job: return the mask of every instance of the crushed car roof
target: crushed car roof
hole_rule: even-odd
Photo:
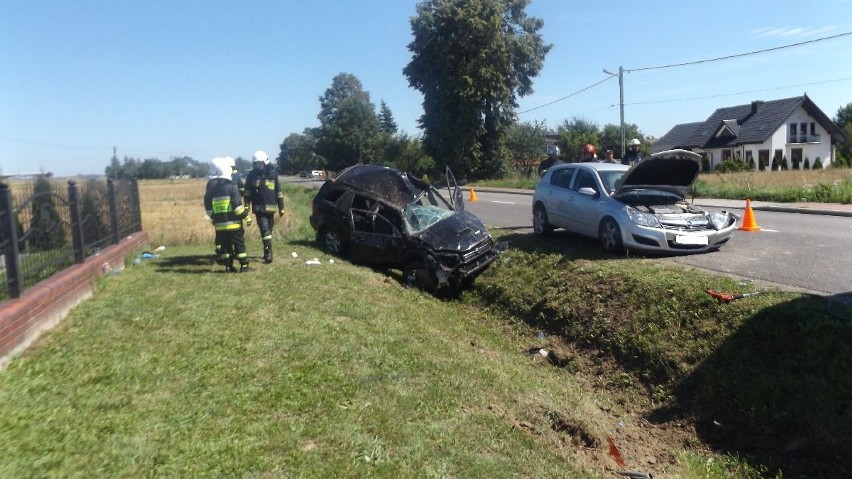
[[[643,159],[629,169],[622,178],[613,195],[617,196],[626,192],[641,189],[652,189],[672,192],[684,197],[697,178],[701,170],[701,155],[690,151],[677,149],[660,152]]]
[[[330,181],[369,191],[393,204],[399,206],[403,206],[415,200],[422,190],[413,185],[407,175],[389,167],[377,165],[354,165],[342,171]]]

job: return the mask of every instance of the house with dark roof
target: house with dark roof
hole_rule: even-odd
[[[812,168],[818,158],[823,168],[829,166],[835,158],[837,143],[847,140],[845,135],[823,111],[806,95],[797,97],[767,101],[754,101],[749,104],[719,108],[706,121],[676,125],[653,145],[651,153],[678,148],[693,151],[702,155],[712,170],[724,160],[737,159],[754,164],[756,169],[761,163],[768,170],[786,158],[788,167]]]

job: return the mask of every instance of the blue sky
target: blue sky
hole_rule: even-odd
[[[218,1],[183,0],[134,2],[127,0],[0,0],[0,172],[5,175],[44,171],[61,175],[103,173],[116,147],[119,157],[167,159],[186,155],[205,162],[216,156],[250,157],[255,150],[264,149],[274,158],[284,137],[318,125],[319,98],[339,72],[351,73],[361,81],[376,106],[384,99],[402,130],[416,136],[423,96],[409,86],[401,71],[410,59],[410,18],[416,14],[416,0]],[[675,124],[703,120],[719,107],[808,94],[829,117],[852,100],[852,35],[754,55],[675,68],[647,68],[704,60],[777,47],[852,32],[852,0],[828,0],[819,2],[739,1],[720,0],[715,2],[533,0],[526,11],[544,20],[543,38],[553,45],[531,95],[520,100],[520,121],[543,121],[553,129],[571,118],[583,118],[601,125],[619,123],[619,92],[616,78],[576,95],[572,94],[608,77],[601,70],[624,68],[625,122],[636,124],[645,135],[660,137]]]

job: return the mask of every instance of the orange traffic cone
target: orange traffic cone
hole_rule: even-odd
[[[751,205],[750,199],[746,199],[746,206],[742,223],[740,230],[745,231],[760,231],[761,229],[756,223]]]
[[[474,188],[471,184],[470,191],[469,202],[474,202],[478,201],[478,199],[474,190]]]

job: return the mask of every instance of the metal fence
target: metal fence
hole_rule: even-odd
[[[120,239],[142,229],[138,185],[136,181],[104,179],[69,180],[66,186],[62,180],[53,180],[46,177],[38,177],[32,180],[14,180],[0,183],[0,244],[3,254],[0,258],[0,278],[5,280],[7,288],[0,288],[0,300],[19,297],[25,289],[74,264],[81,263],[107,246],[118,243]]]

